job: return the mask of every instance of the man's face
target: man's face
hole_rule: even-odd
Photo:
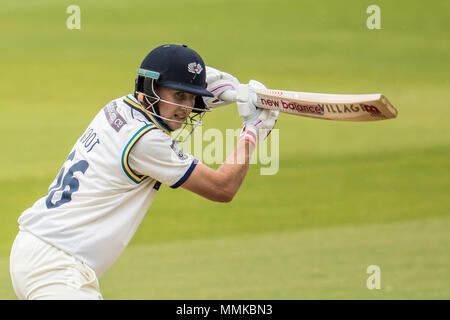
[[[158,95],[164,100],[178,104],[187,106],[192,107],[195,105],[195,101],[196,95],[189,93],[176,90],[161,86],[157,90]],[[180,122],[185,122],[191,111],[191,109],[183,108],[183,107],[170,104],[163,101],[159,101],[159,111],[161,116],[171,120],[174,120]],[[163,121],[173,130],[179,129],[182,125],[182,123],[178,123],[173,121]]]

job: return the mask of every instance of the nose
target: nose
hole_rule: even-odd
[[[189,116],[192,110],[191,108],[195,106],[195,101],[193,102],[190,101],[192,100],[187,100],[189,101],[186,101],[182,104],[186,107],[181,107],[179,108],[183,110],[181,110],[184,115]]]
[[[193,109],[189,109],[193,107],[195,106],[195,100],[196,100],[195,96],[190,96],[185,98],[182,104],[186,106],[191,107],[189,108],[184,108],[185,110],[186,115],[189,115],[192,110]]]

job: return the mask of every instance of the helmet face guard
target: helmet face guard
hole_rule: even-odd
[[[174,105],[180,106],[185,108],[190,109],[194,112],[198,113],[211,111],[211,109],[207,107],[203,100],[202,96],[197,94],[190,91],[186,91],[180,88],[182,86],[177,86],[165,85],[161,84],[158,80],[159,76],[157,72],[145,70],[140,68],[137,72],[138,76],[136,80],[135,91],[137,93],[142,93],[146,96],[151,99],[157,99],[157,102],[152,102],[146,101],[147,103],[152,104],[162,101]],[[182,91],[197,95],[195,101],[194,107],[192,107],[171,102],[160,98],[155,90],[160,86],[164,86],[172,89]],[[145,76],[141,74],[148,74]]]
[[[167,125],[167,121],[178,123],[184,125],[177,135],[174,140],[179,143],[187,141],[197,127],[202,126],[202,120],[206,112],[210,112],[212,110],[207,107],[203,100],[203,96],[196,96],[195,103],[193,107],[176,103],[162,99],[158,94],[156,90],[158,86],[157,80],[149,77],[143,77],[138,75],[136,82],[135,93],[142,93],[144,100],[148,105],[145,109],[152,115],[160,120],[170,129]],[[185,121],[179,121],[167,118],[160,115],[159,106],[159,101],[162,101],[168,104],[174,105],[191,110],[189,115]],[[179,139],[180,135],[189,125],[191,129],[188,135],[183,139]]]

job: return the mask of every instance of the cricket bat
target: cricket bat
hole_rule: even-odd
[[[254,94],[250,96],[256,106],[261,108],[268,109],[301,116],[323,119],[342,121],[371,121],[391,119],[396,117],[398,113],[396,109],[384,95],[380,94],[333,94],[287,91],[283,90],[263,89],[257,89]],[[220,99],[227,101],[238,101],[238,91],[228,90],[220,95]]]

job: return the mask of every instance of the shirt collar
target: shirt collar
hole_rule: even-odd
[[[141,103],[131,94],[128,95],[123,98],[123,101],[130,107],[144,115],[147,119],[153,123],[159,128],[168,134],[173,131],[172,129],[168,128],[165,124],[160,121],[153,115],[143,107]]]

